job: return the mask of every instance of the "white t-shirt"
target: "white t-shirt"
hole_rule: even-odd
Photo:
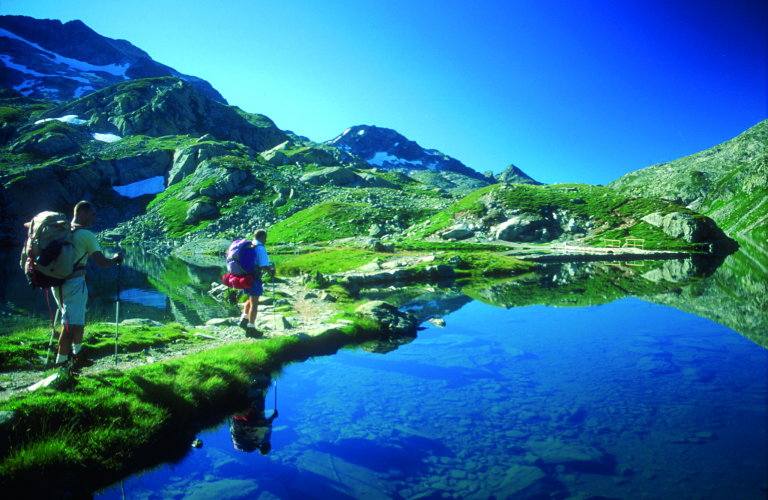
[[[267,253],[266,249],[262,243],[257,240],[253,240],[253,244],[255,247],[255,254],[256,252],[255,263],[256,267],[270,267],[270,262]]]

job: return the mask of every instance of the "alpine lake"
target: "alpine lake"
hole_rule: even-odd
[[[518,279],[477,284],[451,281],[363,290],[360,297],[383,300],[421,316],[424,328],[414,337],[367,344],[290,365],[266,381],[254,376],[253,408],[263,424],[278,409],[271,426],[270,450],[245,444],[231,415],[222,415],[221,425],[200,431],[201,448],[193,446],[179,463],[147,463],[147,470],[94,494],[97,499],[530,499],[766,499],[768,489],[768,249],[765,243],[740,239],[741,250],[723,260],[696,258],[674,261],[560,263],[543,266],[541,272]],[[141,318],[192,325],[237,314],[234,309],[211,299],[206,293],[221,278],[222,267],[198,267],[173,257],[163,258],[129,248],[120,274],[120,319]],[[0,308],[26,312],[50,322],[44,293],[29,290],[18,267],[17,252],[4,251]],[[88,315],[108,321],[115,313],[117,268],[93,271],[87,280],[93,296]],[[429,318],[443,318],[444,328],[428,322]]]

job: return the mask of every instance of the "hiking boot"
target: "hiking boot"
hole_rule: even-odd
[[[74,355],[70,354],[69,358],[71,369],[76,370],[83,368],[91,367],[95,364],[92,360],[88,359],[81,355]]]
[[[263,333],[259,331],[254,327],[246,327],[245,332],[245,336],[248,338],[258,338],[264,335],[263,334]]]
[[[239,327],[244,330],[247,330],[248,320],[247,316],[243,318],[242,317],[239,323]]]

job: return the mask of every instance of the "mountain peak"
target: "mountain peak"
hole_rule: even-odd
[[[513,164],[510,164],[503,172],[493,177],[500,182],[537,185],[542,185],[542,183],[534,180]]]
[[[226,100],[206,81],[193,76],[184,75],[169,67],[152,60],[149,54],[127,41],[108,38],[98,34],[78,19],[63,24],[57,20],[42,20],[24,16],[0,16],[0,81],[2,86],[16,90],[30,98],[63,101],[92,93],[113,84],[132,79],[171,76],[183,78],[208,97],[226,104]]]
[[[366,125],[358,125],[349,128],[335,138],[325,143],[331,145],[343,151],[357,155],[366,160],[369,164],[388,169],[430,170],[449,171],[463,174],[476,179],[487,181],[486,177],[455,159],[450,157],[435,149],[426,149],[392,129]]]

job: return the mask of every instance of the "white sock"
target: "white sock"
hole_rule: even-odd
[[[247,317],[247,315],[243,313],[240,318],[242,319],[246,319]]]
[[[73,354],[76,355],[80,352],[82,348],[82,344],[73,344]]]
[[[56,362],[57,364],[67,360],[69,355],[65,354],[58,353],[56,358]]]
[[[253,328],[255,328],[255,324],[253,323],[248,323],[248,325],[246,326]]]

